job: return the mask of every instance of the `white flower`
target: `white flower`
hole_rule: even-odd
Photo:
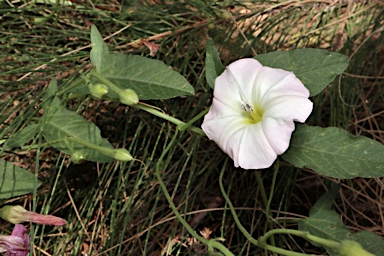
[[[249,58],[239,60],[229,65],[226,69],[215,81],[214,96],[211,108],[205,117],[202,127],[208,138],[216,142],[222,150],[232,158],[236,167],[241,167],[245,169],[257,169],[270,167],[279,155],[285,152],[289,145],[291,135],[295,128],[294,121],[304,122],[311,113],[314,104],[308,99],[309,91],[293,73],[285,70],[262,66],[257,60]]]

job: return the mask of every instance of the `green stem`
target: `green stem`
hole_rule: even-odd
[[[268,201],[265,207],[266,209],[265,211],[268,216],[270,215],[270,207],[272,200],[276,183],[277,174],[280,166],[279,164],[279,160],[278,160],[275,162],[273,176],[272,180],[270,193],[269,196]],[[267,221],[269,220],[267,216]]]
[[[40,144],[42,145],[37,144],[31,145],[21,146],[21,149],[24,150],[28,150],[37,149],[41,147],[44,147],[52,145],[57,143],[61,143],[65,141],[61,139],[59,140],[55,140],[51,141],[48,143],[49,142],[43,143]]]
[[[178,119],[171,116],[151,107],[138,103],[140,104],[137,104],[132,106],[150,113],[156,116],[166,120],[177,125],[179,128],[179,130],[184,128],[183,127],[187,124],[186,123]],[[201,135],[205,136],[205,134],[202,129],[195,127],[191,125],[188,129]]]
[[[102,153],[106,155],[110,156],[114,158],[116,151],[116,149],[113,149],[107,148],[93,144],[88,142],[72,136],[68,136],[67,139],[68,140],[84,146],[86,146],[86,147]]]
[[[75,88],[83,82],[83,80],[81,79],[77,79],[79,80],[76,80],[67,87],[61,91],[57,93],[56,92],[56,96],[60,96],[66,93],[74,88]]]
[[[226,167],[228,158],[226,158],[224,165],[220,173],[219,179],[219,183],[221,191],[230,209],[234,219],[238,227],[245,237],[252,243],[257,246],[259,246],[259,244],[257,240],[253,238],[240,222],[230,199],[226,193],[223,184],[223,178],[225,167]]]
[[[227,160],[226,161],[221,171],[219,179],[219,183],[221,191],[231,211],[233,217],[238,228],[249,241],[255,245],[261,248],[277,253],[281,255],[290,256],[308,256],[308,254],[303,253],[299,253],[290,251],[266,244],[266,240],[271,234],[271,232],[275,230],[270,231],[259,239],[261,242],[258,241],[252,237],[250,233],[246,230],[239,220],[235,210],[228,196],[225,191],[223,184],[223,177]],[[327,242],[327,246],[331,246],[329,242],[334,242],[332,241],[316,237],[307,233],[302,237],[314,241],[319,242],[326,240]],[[303,235],[305,232],[294,230],[289,230],[294,232],[289,234],[299,234]],[[280,230],[286,230],[285,228]]]
[[[107,79],[105,78],[101,75],[95,70],[89,73],[89,75],[91,75],[95,77],[100,80],[100,81],[106,85],[113,91],[118,95],[124,94],[124,90],[120,88],[116,85]]]
[[[256,170],[253,172],[256,178],[258,185],[259,189],[262,199],[264,207],[266,207],[268,203],[268,201],[265,189],[262,178],[260,172],[261,171]]]
[[[259,238],[259,242],[260,246],[261,246],[265,245],[268,238],[276,234],[286,234],[298,236],[310,241],[314,242],[323,246],[330,247],[334,249],[338,249],[340,245],[340,242],[335,241],[322,238],[312,235],[308,232],[296,230],[288,229],[273,229],[275,230],[271,230],[268,232],[263,236]]]
[[[203,116],[207,114],[210,108],[209,107],[207,108],[202,111],[197,115],[190,120],[185,124],[180,127],[179,128],[180,132],[181,131],[185,130],[191,126],[191,124],[192,124],[203,117]]]
[[[273,197],[276,181],[277,175],[279,168],[279,160],[277,160],[274,165],[274,170],[272,179],[271,188],[269,195],[268,201],[265,207],[266,222],[265,223],[264,229],[264,233],[266,233],[268,229],[272,229],[273,228],[273,224],[270,219],[270,207]],[[271,245],[274,246],[276,245],[275,238],[273,235],[271,238]],[[275,252],[273,256],[277,256]]]
[[[192,126],[191,124],[202,117],[208,109],[202,112],[197,116],[192,119],[187,123],[183,122],[180,120],[176,118],[170,116],[158,110],[143,104],[138,103],[140,104],[136,104],[132,105],[132,106],[137,108],[148,112],[156,116],[171,122],[177,125],[179,130],[184,130],[188,128],[188,129],[201,135],[205,136],[205,134],[202,129]],[[105,78],[95,71],[88,74],[91,75],[97,78],[98,79],[110,88],[117,94],[119,95],[124,93],[123,90],[116,85]]]
[[[234,254],[228,250],[225,246],[218,242],[212,239],[210,240],[204,238],[198,235],[192,228],[184,219],[180,214],[177,209],[173,202],[163,181],[161,175],[159,165],[167,152],[168,152],[173,145],[175,141],[178,134],[178,130],[177,129],[171,141],[167,146],[160,157],[156,166],[156,174],[158,181],[169,204],[176,217],[192,236],[193,236],[200,242],[205,244],[209,247],[214,248],[218,250],[227,256],[234,256]],[[212,253],[212,249],[208,249],[211,251]]]

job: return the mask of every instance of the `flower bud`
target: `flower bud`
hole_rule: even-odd
[[[47,215],[39,214],[34,212],[28,211],[21,206],[19,205],[15,205],[17,206],[4,206],[4,207],[0,209],[0,217],[9,222],[14,224],[18,224],[24,222],[31,222],[39,224],[47,225],[62,226],[66,224],[66,222],[64,219],[51,215]]]
[[[98,84],[88,84],[91,95],[98,99],[102,98],[102,97],[108,93],[108,87],[105,85],[101,83],[96,83]]]
[[[85,156],[84,156],[83,152],[79,151],[76,151],[72,153],[71,156],[71,160],[74,164],[78,164],[84,161],[85,160]]]
[[[4,253],[4,255],[25,256],[29,253],[30,249],[30,239],[28,235],[29,234],[26,234],[27,229],[22,225],[20,224],[16,224],[10,236],[6,235],[0,235],[0,253]]]
[[[34,23],[37,24],[41,24],[46,22],[48,20],[44,17],[35,17],[34,19]]]
[[[358,243],[354,241],[350,240],[343,240],[341,243],[338,251],[339,251],[340,256],[375,256],[375,255],[368,252]]]
[[[134,158],[131,155],[127,150],[123,148],[118,148],[120,149],[115,149],[115,152],[113,157],[117,160],[122,161],[130,161]]]
[[[138,95],[131,89],[126,89],[119,95],[120,99],[121,104],[122,103],[130,106],[138,103],[139,101]]]

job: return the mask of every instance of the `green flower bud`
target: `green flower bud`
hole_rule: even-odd
[[[217,15],[227,21],[230,21],[232,19],[230,14],[226,11],[222,10],[224,11],[220,11],[222,12]]]
[[[44,17],[35,17],[34,20],[35,25],[36,24],[40,24],[45,23],[47,19]]]
[[[84,161],[85,160],[85,156],[84,156],[83,152],[79,151],[76,151],[72,153],[71,156],[71,160],[73,163],[78,164]]]
[[[129,152],[126,149],[122,148],[118,148],[120,149],[115,149],[115,152],[113,156],[116,160],[123,161],[129,161],[133,160],[133,158]]]
[[[102,98],[102,97],[108,93],[108,87],[106,85],[99,83],[95,84],[88,84],[91,95],[98,99]]]
[[[354,241],[350,240],[344,240],[340,243],[339,252],[340,256],[375,256],[375,255],[368,252],[358,243]]]
[[[139,101],[138,95],[131,89],[126,89],[119,95],[120,99],[121,104],[122,103],[130,106],[131,105],[137,104]]]

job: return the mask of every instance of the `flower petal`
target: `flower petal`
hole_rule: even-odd
[[[242,113],[238,110],[230,107],[226,104],[217,100],[215,97],[212,102],[212,104],[208,113],[205,117],[205,119],[209,120],[214,118],[218,118],[226,116],[240,116],[241,114]]]
[[[30,239],[28,235],[26,233],[26,229],[23,225],[19,224],[16,224],[12,232],[12,235],[8,236],[4,235],[0,235],[0,253],[4,253],[4,255],[21,256],[25,256],[29,253],[30,249]]]
[[[232,145],[236,151],[234,154],[233,158],[235,166],[238,167],[239,166],[244,169],[261,169],[270,167],[276,159],[277,155],[269,143],[269,142],[260,123],[258,123],[253,125],[249,125],[242,129],[232,135],[228,144]]]
[[[283,153],[288,149],[291,135],[295,128],[294,122],[290,120],[286,121],[286,120],[270,118],[271,117],[264,117],[261,123],[262,128],[269,144],[277,155],[281,155]]]
[[[300,95],[304,97],[308,98],[309,94],[308,90],[294,74],[293,72],[275,68],[263,67],[260,71],[255,81],[252,94],[253,94],[253,100],[261,103],[262,105],[265,100],[282,95]]]
[[[249,104],[252,100],[252,91],[253,85],[258,73],[262,66],[259,62],[254,59],[249,58],[247,59],[243,59],[236,61],[229,65],[226,69],[220,76],[216,78],[215,83],[214,97],[219,101],[234,109],[241,110],[241,105],[248,102]]]
[[[217,118],[211,119],[205,118],[202,127],[208,138],[212,140],[226,153],[233,159],[237,151],[233,149],[233,144],[230,140],[234,133],[239,130],[243,129],[246,124],[240,120],[237,116],[228,116],[226,117]]]
[[[299,96],[288,95],[288,96],[275,97],[274,99],[270,100],[263,106],[266,110],[265,109],[264,117],[272,117],[276,119],[280,119],[297,121],[303,123],[308,117],[312,111],[313,107],[313,103],[307,98]]]

